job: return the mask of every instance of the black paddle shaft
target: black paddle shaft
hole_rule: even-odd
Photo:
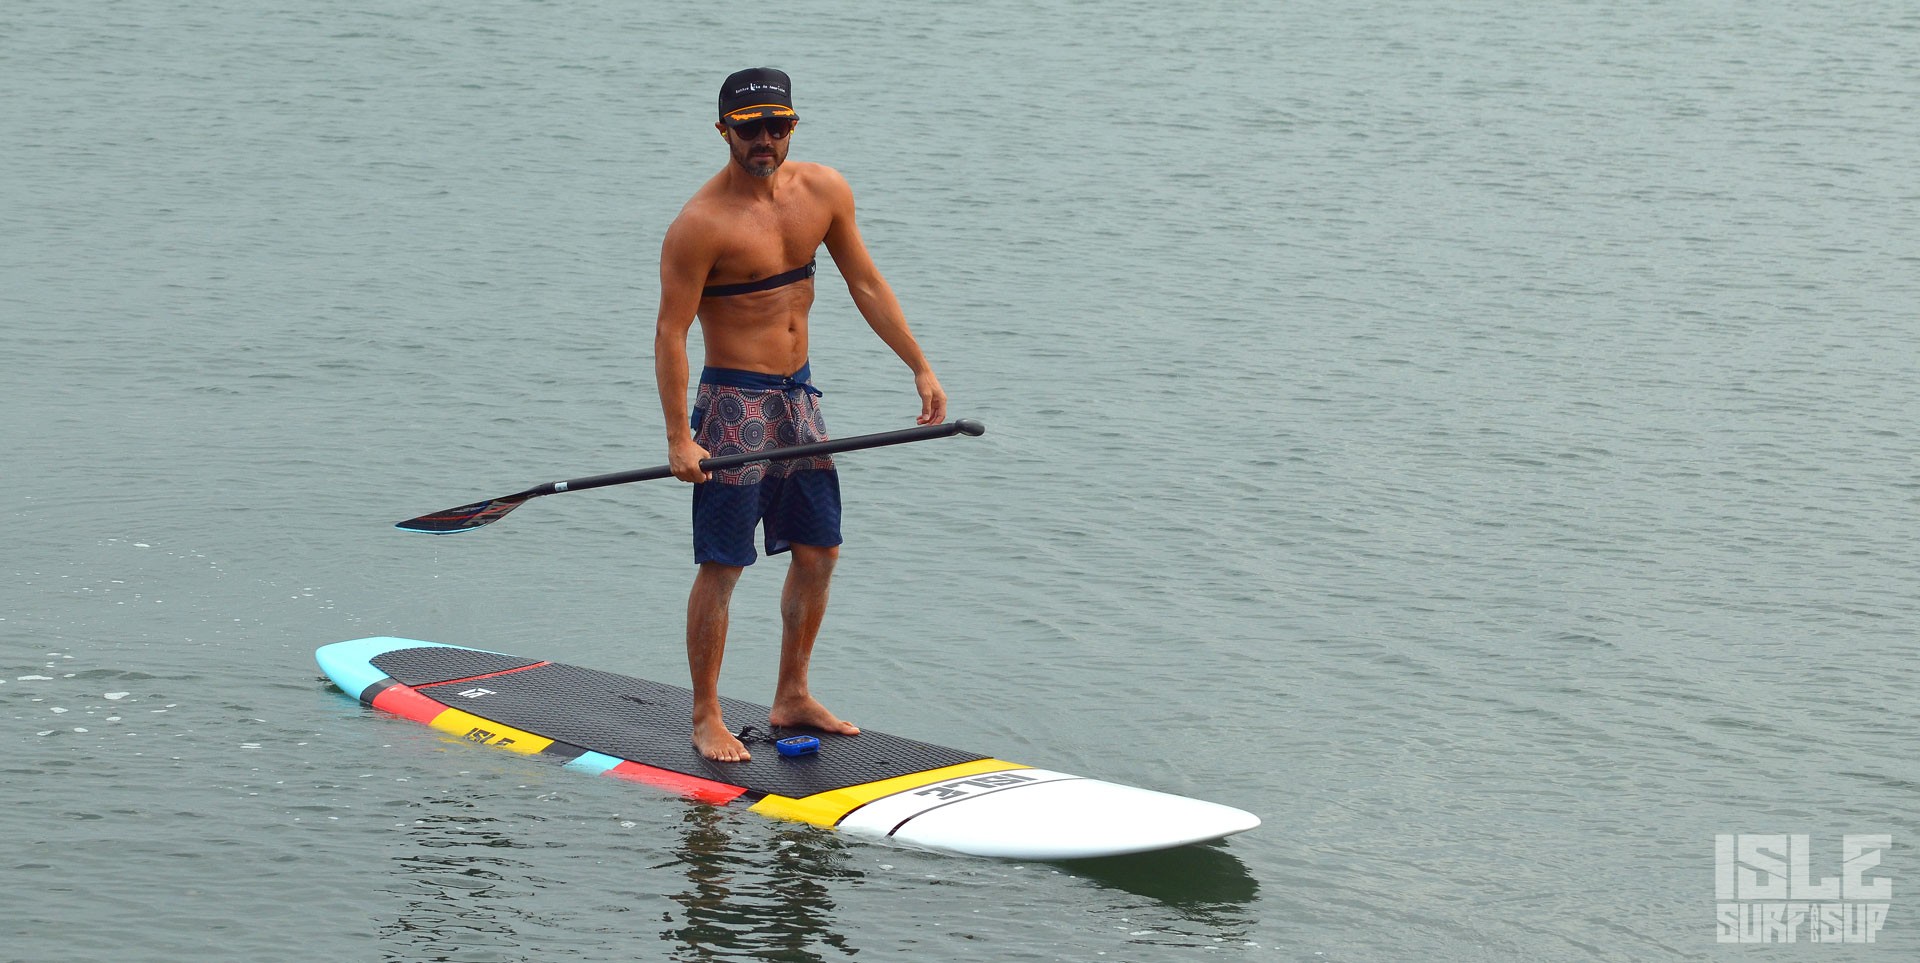
[[[788,460],[887,446],[959,434],[977,436],[984,433],[984,426],[976,421],[961,419],[953,422],[809,443],[760,452],[710,457],[699,462],[702,470],[712,472],[763,461]],[[670,466],[612,473],[546,484],[523,493],[530,497],[672,477]]]
[[[397,523],[399,529],[430,534],[447,534],[469,531],[491,523],[534,497],[672,477],[669,465],[548,483],[511,495],[465,505]],[[711,457],[700,461],[702,470],[715,471],[758,462],[795,459],[887,446],[958,434],[983,435],[985,428],[979,421],[960,419],[953,422],[809,443],[759,452]]]

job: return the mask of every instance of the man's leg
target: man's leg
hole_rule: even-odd
[[[839,548],[792,544],[789,572],[783,588],[781,607],[783,631],[779,680],[769,722],[777,726],[805,726],[848,735],[858,734],[859,728],[836,717],[811,696],[807,677],[811,653],[825,614],[831,577]]]
[[[751,758],[746,748],[726,727],[718,699],[718,685],[727,635],[731,594],[743,569],[714,562],[701,563],[689,597],[687,617],[687,651],[694,695],[692,742],[704,757],[718,761],[743,761]]]

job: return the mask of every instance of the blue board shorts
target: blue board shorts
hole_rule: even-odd
[[[742,567],[755,563],[754,528],[763,525],[765,552],[772,555],[788,551],[793,544],[826,547],[841,545],[841,505],[837,475],[830,455],[757,463],[714,472],[712,480],[694,485],[692,508],[695,561]],[[715,457],[828,440],[818,400],[820,391],[811,384],[808,364],[790,376],[712,367],[703,368],[691,418],[695,441]]]

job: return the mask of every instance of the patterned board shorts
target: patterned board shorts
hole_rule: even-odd
[[[830,455],[757,463],[713,472],[713,480],[693,486],[693,532],[696,563],[712,562],[741,567],[755,563],[754,528],[762,525],[766,554],[780,554],[795,544],[827,547],[841,544],[841,506],[837,475]],[[754,452],[823,440],[828,437],[808,365],[789,376],[711,367],[703,370],[691,418],[695,440],[713,456]]]

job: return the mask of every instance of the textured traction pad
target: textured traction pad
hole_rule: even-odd
[[[536,660],[484,651],[447,646],[433,646],[396,650],[375,656],[370,662],[397,682],[416,688],[445,682],[518,669],[539,664]]]
[[[782,735],[803,732],[818,736],[822,744],[818,755],[787,758],[765,741],[748,744],[754,759],[744,763],[717,763],[700,756],[691,746],[691,690],[608,672],[468,649],[434,646],[395,650],[372,658],[375,667],[433,700],[504,725],[617,758],[745,788],[750,792],[796,798],[981,759],[987,757],[869,730],[852,737],[807,730],[782,730]],[[721,706],[729,729],[736,732],[749,724],[766,731],[769,707],[723,697]]]

